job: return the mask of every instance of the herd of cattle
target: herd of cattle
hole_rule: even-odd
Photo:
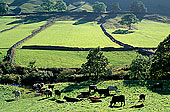
[[[96,85],[89,85],[89,91],[87,92],[80,92],[82,93],[78,95],[77,98],[73,98],[65,96],[64,97],[65,100],[56,100],[56,102],[61,103],[63,103],[67,101],[68,102],[76,102],[84,100],[83,98],[89,98],[93,103],[96,102],[102,102],[101,98],[106,98],[108,96],[112,96],[112,98],[110,102],[110,107],[111,107],[117,103],[115,102],[121,102],[121,107],[123,103],[125,107],[125,96],[123,95],[116,96],[112,94],[110,94],[110,91],[115,91],[117,94],[118,87],[116,86],[108,86],[108,88],[102,89],[98,89]],[[53,92],[52,92],[54,88],[55,85],[48,85],[48,89],[44,88],[43,89],[44,83],[37,83],[32,86],[33,90],[38,90],[39,94],[40,92],[42,96],[45,95],[47,96],[45,97],[52,97]],[[150,88],[153,90],[158,89],[156,88],[160,88],[162,91],[163,85],[162,83],[156,83]],[[56,97],[56,95],[60,97],[62,93],[62,91],[61,91],[57,89],[55,90],[54,91]],[[145,94],[140,94],[139,97],[139,101],[144,101],[145,99]],[[142,104],[138,105],[134,105],[129,108],[139,108],[144,106],[143,102]],[[93,94],[97,92],[97,93],[101,96],[99,97],[90,96]],[[105,97],[101,97],[103,94],[104,96]]]

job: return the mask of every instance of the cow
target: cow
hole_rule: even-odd
[[[48,85],[48,88],[53,90],[54,89],[54,85]]]
[[[118,96],[113,96],[111,101],[110,102],[110,107],[112,107],[113,102],[115,106],[116,102],[121,102],[121,107],[123,102],[125,107],[125,96],[124,95],[120,95]]]
[[[68,102],[76,102],[81,101],[77,98],[72,98],[65,96],[64,95],[64,99]]]
[[[93,90],[97,89],[97,86],[95,85],[89,85],[89,91],[90,93],[92,89]]]
[[[140,94],[139,97],[139,102],[141,100],[145,100],[145,95],[144,94]]]
[[[96,89],[94,90],[95,94],[97,91],[100,95],[100,98],[104,93],[104,96],[109,96],[110,95],[108,87],[107,89]]]
[[[154,83],[154,84],[151,89],[154,90],[152,89],[156,90],[154,89],[159,88],[162,90],[163,86],[163,83]]]
[[[61,95],[61,91],[57,89],[58,90],[54,90],[55,92],[55,97],[56,95],[60,97]]]
[[[46,97],[50,97],[48,96],[52,97],[52,90],[50,89],[46,89],[48,90],[45,90]]]
[[[15,90],[11,93],[15,94],[15,99],[20,100],[21,92],[19,90]]]
[[[44,85],[44,83],[36,83],[34,85],[33,83],[32,89],[34,90],[38,90],[39,92]]]

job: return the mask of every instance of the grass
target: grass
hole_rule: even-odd
[[[107,81],[97,82],[87,81],[79,83],[59,83],[55,84],[55,89],[58,89],[63,91],[63,92],[60,98],[56,96],[56,99],[63,100],[64,95],[65,96],[72,97],[76,97],[79,93],[84,91],[88,91],[88,85],[92,84],[96,84],[98,88],[107,88],[107,86],[114,85],[118,87],[118,91],[117,95],[125,95],[126,105],[123,107],[119,107],[121,103],[116,103],[116,104],[113,108],[109,107],[109,101],[110,103],[112,97],[111,96],[104,98],[102,98],[102,102],[96,103],[91,103],[91,101],[87,98],[83,101],[72,103],[73,102],[68,102],[60,104],[54,101],[54,96],[50,98],[47,98],[44,96],[23,99],[23,98],[19,101],[6,102],[5,99],[10,99],[15,97],[10,94],[7,93],[11,92],[9,88],[4,90],[0,89],[0,95],[6,98],[1,98],[0,107],[0,112],[31,112],[29,111],[38,112],[70,112],[109,112],[113,111],[118,112],[170,112],[170,96],[169,92],[170,90],[168,81],[161,81],[164,82],[164,87],[163,91],[158,90],[156,91],[152,91],[150,90],[151,86],[155,81],[127,81],[120,80],[116,81]],[[143,103],[145,106],[141,108],[129,108],[130,106],[138,104],[140,104],[143,102],[138,102],[139,97],[137,97],[141,94],[145,94],[146,95],[146,99]],[[111,90],[111,94],[115,94],[115,92]],[[97,93],[92,96],[100,96]],[[10,88],[12,87],[7,87]]]
[[[0,49],[0,63],[4,58],[4,57],[7,53],[8,49]]]
[[[1,18],[0,16],[0,31],[2,31],[2,30],[10,28],[14,26],[15,25],[17,24],[9,24],[15,21],[18,21],[22,19],[17,19],[13,17],[2,16]]]
[[[150,21],[148,20],[141,20],[143,21],[138,24],[135,24],[138,29],[139,30],[133,30],[136,32],[129,34],[112,34],[112,32],[116,31],[114,30],[118,30],[119,29],[112,30],[114,29],[108,29],[107,31],[111,34],[118,40],[136,47],[157,47],[160,42],[161,42],[168,36],[169,32],[170,24],[163,23]]]
[[[58,46],[75,47],[79,47],[88,48],[88,47],[92,48],[100,46],[101,47],[121,47],[114,43],[106,36],[104,34],[98,25],[94,22],[86,23],[87,24],[72,25],[76,22],[74,21],[57,21],[55,24],[44,31],[40,33],[30,40],[23,44],[24,45],[51,45]]]
[[[15,44],[17,42],[23,39],[29,35],[30,35],[33,30],[37,28],[46,23],[46,21],[44,21],[42,22],[29,24],[25,24],[18,27],[9,31],[4,32],[0,34],[0,48],[8,48]]]
[[[82,64],[86,62],[86,58],[88,53],[87,51],[56,51],[38,50],[25,50],[17,49],[16,51],[15,60],[16,64],[24,66],[28,66],[29,62],[34,61],[36,61],[36,66],[39,67],[69,67],[67,68],[76,67],[81,67]],[[117,51],[113,52],[104,52],[104,54],[108,59],[110,61],[110,65],[117,66],[124,64],[130,64],[132,60],[133,59],[135,58],[137,54],[133,51],[126,52],[126,51],[121,52]]]

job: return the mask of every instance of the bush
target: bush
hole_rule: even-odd
[[[114,34],[125,34],[134,33],[134,31],[124,30],[119,30],[121,29],[117,30],[111,33]]]
[[[21,78],[21,76],[17,74],[7,74],[5,75],[1,75],[0,78],[2,85],[3,83],[8,84],[20,84]]]

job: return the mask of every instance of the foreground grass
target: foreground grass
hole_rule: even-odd
[[[30,40],[23,44],[24,45],[51,45],[58,46],[75,47],[92,48],[100,46],[101,47],[120,47],[120,46],[114,43],[106,36],[104,34],[100,28],[101,27],[94,22],[86,23],[85,24],[73,25],[76,21],[57,21],[55,24],[44,31],[40,33]]]
[[[37,28],[46,23],[46,21],[44,21],[42,22],[29,24],[25,24],[18,27],[9,31],[5,32],[0,34],[0,48],[8,48],[15,44],[17,42],[23,39],[29,35],[30,35],[33,30]]]
[[[118,87],[118,91],[117,95],[125,95],[126,103],[125,107],[120,107],[120,103],[117,103],[113,108],[109,107],[109,101],[110,103],[112,97],[110,96],[106,98],[102,98],[102,102],[96,103],[91,103],[91,102],[87,97],[84,101],[72,103],[73,102],[68,102],[60,104],[56,102],[55,103],[54,96],[50,98],[46,98],[45,96],[32,98],[27,98],[25,99],[23,98],[19,101],[6,102],[5,100],[13,97],[15,97],[10,94],[8,94],[10,89],[6,89],[4,90],[0,89],[0,95],[6,98],[1,98],[0,105],[0,112],[31,112],[29,111],[38,112],[90,112],[109,112],[113,111],[120,112],[134,112],[138,111],[147,112],[169,112],[170,110],[170,94],[169,92],[170,90],[168,81],[161,81],[164,83],[164,87],[163,91],[159,90],[153,92],[150,90],[151,86],[155,81],[125,81],[119,80],[117,81],[110,81],[96,82],[92,81],[77,83],[59,83],[55,84],[55,89],[58,89],[63,91],[63,92],[60,98],[56,96],[56,99],[63,100],[64,95],[65,96],[72,97],[76,97],[79,93],[84,91],[88,91],[88,85],[91,84],[96,84],[98,88],[107,88],[107,86],[114,85]],[[136,104],[140,104],[143,102],[138,102],[138,96],[142,93],[146,95],[146,99],[143,103],[145,106],[141,108],[135,109],[137,108],[128,108],[131,106]],[[92,96],[99,96],[97,93]],[[112,90],[111,94],[115,94],[114,90],[113,92]]]
[[[29,62],[34,61],[36,61],[36,66],[39,67],[69,67],[67,68],[76,67],[81,67],[82,64],[86,62],[86,58],[88,54],[88,52],[86,51],[56,51],[38,50],[25,50],[20,49],[16,50],[15,60],[16,64],[24,66],[28,66]],[[108,59],[110,61],[110,65],[117,66],[124,64],[130,64],[131,62],[136,56],[137,55],[135,51],[128,51],[130,52],[122,51],[116,51],[112,52],[104,52],[104,54]]]
[[[133,30],[136,32],[129,34],[113,34],[111,33],[115,31],[116,30],[118,29],[112,30],[114,29],[108,29],[107,31],[111,34],[118,40],[136,47],[157,47],[159,43],[163,41],[169,34],[169,32],[170,24],[155,22],[147,20],[141,20],[143,21],[138,24],[135,24],[135,26],[139,29],[137,30]]]

